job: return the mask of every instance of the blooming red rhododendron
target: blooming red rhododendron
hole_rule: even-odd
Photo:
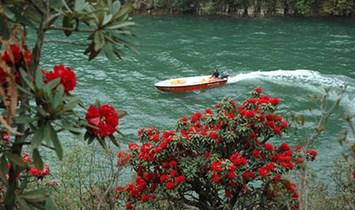
[[[44,73],[44,71],[41,72],[46,76],[46,80],[45,78],[44,82],[49,82],[57,78],[60,78],[61,80],[59,84],[58,85],[62,84],[64,88],[64,92],[68,95],[70,90],[71,91],[74,90],[75,87],[77,82],[76,79],[75,73],[68,67],[66,67],[63,65],[58,65],[54,66],[54,72],[50,72]]]
[[[172,205],[177,205],[177,201],[184,203],[185,207],[191,205],[195,208],[216,209],[223,209],[225,205],[230,209],[245,209],[243,202],[247,198],[263,205],[268,210],[277,205],[280,209],[297,208],[299,202],[295,186],[289,183],[283,176],[300,163],[301,154],[299,149],[292,150],[288,144],[280,142],[279,138],[275,139],[277,146],[271,144],[267,141],[275,136],[281,137],[287,131],[288,125],[276,112],[280,99],[272,98],[261,94],[261,87],[252,92],[252,97],[239,104],[227,98],[220,103],[215,105],[215,110],[206,109],[204,113],[197,112],[189,117],[181,117],[177,123],[176,131],[167,131],[162,134],[156,128],[142,129],[138,132],[138,137],[141,143],[140,149],[132,149],[133,145],[127,152],[131,158],[129,162],[139,178],[135,182],[122,187],[121,193],[125,195],[129,204],[140,202],[154,202],[141,196],[153,196],[157,199],[164,199]],[[288,197],[289,203],[280,203],[280,195]],[[308,152],[309,157],[315,157],[316,152]],[[118,162],[123,161],[126,155],[120,155]],[[195,199],[200,197],[205,199]]]
[[[88,112],[85,116],[87,122],[92,125],[98,127],[98,129],[89,127],[86,128],[95,134],[93,135],[99,135],[103,138],[114,133],[116,129],[117,124],[118,126],[119,118],[117,113],[113,107],[108,105],[104,105],[99,108],[99,107],[92,105],[88,108]]]

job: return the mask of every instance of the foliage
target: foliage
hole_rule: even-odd
[[[187,0],[175,0],[175,4],[177,8],[178,11],[182,12],[186,12],[192,10],[191,6],[190,8],[191,1]]]
[[[113,107],[106,105],[101,106],[99,102],[89,107],[86,119],[78,114],[77,106],[85,107],[81,102],[79,97],[72,94],[76,84],[75,72],[70,68],[63,65],[54,66],[53,71],[44,71],[38,69],[43,43],[54,42],[88,46],[83,54],[89,54],[89,60],[94,59],[103,49],[109,59],[115,55],[120,58],[126,54],[122,51],[123,47],[136,52],[131,43],[122,37],[135,35],[126,29],[135,24],[127,19],[132,6],[126,5],[122,6],[119,1],[105,0],[94,1],[86,0],[58,0],[46,1],[2,0],[0,4],[0,41],[2,49],[0,56],[0,81],[1,109],[5,116],[0,115],[1,129],[2,138],[0,142],[0,171],[1,205],[10,210],[16,208],[25,210],[34,208],[45,209],[54,209],[54,203],[50,197],[51,192],[46,187],[37,189],[28,189],[29,184],[35,179],[40,180],[50,172],[41,155],[44,147],[55,151],[59,159],[63,159],[63,148],[57,133],[68,131],[76,135],[81,134],[83,127],[87,129],[85,136],[89,144],[96,140],[106,149],[108,144],[104,140],[108,137],[113,144],[118,145],[117,139],[115,135],[119,119],[126,115],[126,111],[120,110],[116,111]],[[68,37],[73,33],[87,33],[89,42],[85,43],[80,43],[62,40],[45,40],[45,33],[51,30],[60,30]],[[28,26],[37,31],[37,38],[33,51],[28,49],[26,37]],[[62,19],[62,27],[54,26],[56,21]],[[23,152],[24,148],[30,152],[30,160]]]
[[[204,6],[203,10],[208,14],[212,12],[217,9],[217,2],[212,1],[208,1],[206,5]]]
[[[95,142],[90,148],[80,142],[78,143],[75,142],[70,144],[70,150],[59,164],[58,170],[52,173],[52,177],[59,181],[59,186],[57,186],[53,196],[55,198],[57,209],[101,209],[117,209],[118,205],[113,196],[112,185],[117,185],[118,177],[121,173],[120,168],[115,168],[115,152],[113,152],[111,148],[103,152],[100,147],[97,147]]]
[[[202,209],[256,209],[260,208],[269,209],[298,208],[298,195],[295,189],[295,185],[288,180],[286,175],[300,163],[309,160],[314,160],[316,151],[307,151],[308,155],[303,160],[300,156],[301,147],[291,149],[286,143],[278,144],[278,148],[267,142],[274,137],[279,137],[288,130],[288,124],[275,112],[281,100],[260,94],[262,89],[258,88],[252,92],[252,97],[246,100],[241,106],[237,107],[236,102],[227,98],[220,104],[216,104],[214,113],[211,109],[206,109],[205,113],[197,113],[189,118],[182,118],[178,120],[176,129],[179,133],[172,131],[161,134],[156,128],[140,130],[138,134],[141,142],[141,147],[133,143],[129,145],[129,150],[118,154],[119,159],[118,165],[129,165],[136,171],[137,177],[135,182],[122,187],[118,187],[117,191],[127,197],[127,210],[136,205],[154,205],[157,209],[161,208],[155,200],[166,200],[172,206],[179,208],[190,206]]]

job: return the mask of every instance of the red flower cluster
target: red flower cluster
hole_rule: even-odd
[[[307,150],[306,152],[308,159],[309,157],[312,161],[315,160],[315,159],[317,155],[317,151],[311,150]]]
[[[63,85],[64,89],[66,95],[68,95],[70,90],[71,91],[74,90],[75,87],[77,82],[76,79],[75,73],[68,67],[66,67],[63,65],[56,65],[58,66],[54,66],[54,72],[49,72],[45,73],[42,69],[42,73],[46,76],[46,79],[43,81],[47,83],[57,78],[60,78],[61,80],[58,85],[57,88],[59,85]]]
[[[88,108],[88,112],[85,116],[87,122],[92,125],[98,127],[98,129],[87,127],[87,129],[96,135],[100,135],[103,138],[114,133],[116,130],[116,126],[118,125],[119,119],[118,115],[114,108],[108,105],[104,105],[99,108],[99,107],[92,105]]]
[[[28,68],[31,61],[32,55],[32,54],[30,50],[22,51],[24,52],[21,51],[19,46],[14,44],[10,45],[10,49],[7,51],[2,52],[0,55],[0,84],[3,84],[7,82],[7,79],[10,73],[14,73],[12,74],[17,78],[17,82],[19,82],[19,74],[18,69],[21,67]],[[4,62],[2,66],[1,64],[2,62]]]

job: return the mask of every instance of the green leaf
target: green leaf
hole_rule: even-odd
[[[7,191],[5,198],[6,198],[5,201],[5,205],[10,204],[14,202],[15,202],[15,196],[14,187],[9,187],[8,186]]]
[[[55,210],[56,208],[53,201],[51,197],[48,197],[46,200],[45,206],[45,210]]]
[[[19,209],[24,210],[31,210],[30,206],[27,204],[27,203],[22,197],[18,196],[17,196],[16,200],[17,200],[18,205],[19,203]]]
[[[53,128],[51,129],[53,129],[51,133],[52,135],[52,139],[51,137],[54,148],[55,147],[57,155],[60,160],[62,160],[63,156],[63,151],[61,143],[59,140],[58,135],[57,137],[57,132],[55,132]]]
[[[49,90],[53,90],[59,83],[61,80],[61,78],[57,78],[47,83],[46,86]]]
[[[112,24],[106,26],[105,29],[119,29],[119,28],[121,29],[125,27],[128,27],[135,26],[135,23],[133,22],[120,22]]]
[[[43,126],[40,126],[35,132],[35,133],[31,139],[31,144],[33,148],[36,148],[41,145],[42,141],[44,137]]]
[[[80,98],[78,97],[70,97],[70,98],[64,106],[63,111],[62,109],[63,113],[65,111],[71,110],[77,106]]]
[[[28,80],[26,76],[27,76],[27,73],[22,69],[24,68],[20,68],[19,70],[20,72],[20,76],[23,81],[32,89],[30,90],[34,90],[34,86],[33,83],[32,83]]]
[[[4,155],[2,155],[0,161],[0,178],[1,182],[5,184],[5,186],[8,186],[8,182],[5,175],[7,175],[8,168],[8,164]]]
[[[38,106],[36,108],[39,114],[45,117],[46,117],[50,114],[46,112],[42,107]]]
[[[32,153],[33,158],[33,162],[37,169],[38,168],[40,170],[44,169],[43,168],[43,161],[40,154],[38,149],[36,148],[37,149],[33,149],[33,155]]]
[[[26,95],[31,95],[32,97],[33,93],[32,93],[26,89],[21,86],[17,84],[16,86],[18,90],[20,90],[22,92],[28,94]]]
[[[105,52],[106,56],[110,59],[112,59],[114,52],[113,54],[113,50],[112,43],[107,42],[105,45]]]
[[[119,10],[120,10],[121,6],[121,2],[118,0],[119,1],[115,1],[112,5],[112,8],[111,13],[114,15],[116,15]]]
[[[16,124],[24,124],[33,122],[39,120],[39,117],[35,116],[34,118],[34,116],[24,115],[18,115],[20,116],[16,117]]]
[[[63,125],[62,127],[66,129],[67,130],[68,130],[73,133],[76,134],[81,134],[82,130],[82,128],[75,127],[67,124],[63,124]]]
[[[116,112],[119,118],[122,118],[128,114],[125,110],[116,110]]]
[[[50,7],[53,9],[58,9],[64,6],[63,2],[61,1],[63,0],[51,0],[50,3]]]
[[[115,20],[120,19],[128,14],[132,11],[132,6],[130,5],[124,5],[121,9],[113,18]]]
[[[26,168],[27,167],[27,163],[25,163],[19,155],[11,153],[5,153],[5,156],[13,163],[18,166],[22,168]]]
[[[9,19],[14,21],[16,20],[15,15],[6,5],[7,4],[3,5],[5,4],[2,5],[3,14]]]
[[[64,90],[64,86],[62,84],[58,86],[54,94],[53,99],[53,103],[52,101],[53,105],[52,106],[54,109],[60,105],[64,104],[63,103]]]
[[[48,193],[38,193],[36,194],[27,194],[20,196],[24,199],[29,202],[37,203],[45,201],[49,196]]]
[[[101,31],[97,31],[95,34],[94,38],[95,44],[94,50],[97,51],[101,50],[102,48],[105,44],[105,38],[102,32]]]
[[[4,40],[8,40],[9,38],[10,33],[9,33],[6,23],[4,22],[5,20],[4,16],[1,13],[0,15],[0,28],[1,28],[0,32],[0,36],[2,36]],[[0,49],[1,47],[1,42],[0,44]]]
[[[43,75],[41,71],[41,70],[38,69],[36,72],[36,76],[35,81],[36,81],[36,85],[38,88],[42,88],[45,84],[43,81]]]
[[[89,5],[88,2],[87,2],[84,0],[75,0],[74,9],[76,12],[80,13]]]
[[[50,145],[51,139],[52,126],[51,125],[49,122],[46,122],[44,126],[44,138],[46,142],[47,145]]]
[[[112,20],[112,14],[107,15],[106,12],[104,18],[102,25],[106,25],[108,23]]]

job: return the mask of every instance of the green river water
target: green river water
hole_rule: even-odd
[[[338,113],[330,120],[325,133],[321,135],[314,149],[318,151],[319,157],[315,165],[317,171],[322,172],[325,165],[340,153],[341,149],[336,138],[347,125],[337,117],[346,110],[354,111],[355,93],[355,20],[340,18],[302,18],[286,17],[264,18],[237,18],[186,16],[166,16],[162,17],[146,16],[132,16],[137,25],[134,32],[138,37],[133,40],[139,43],[138,49],[141,54],[137,55],[129,53],[129,58],[108,60],[103,54],[89,63],[87,56],[82,54],[83,48],[75,46],[52,43],[44,44],[41,69],[52,70],[54,65],[63,64],[70,67],[75,71],[78,83],[73,94],[80,95],[87,106],[99,99],[102,104],[108,104],[118,109],[125,109],[129,114],[120,121],[119,130],[125,134],[122,143],[138,142],[137,131],[142,128],[156,127],[161,130],[172,130],[178,118],[190,116],[196,112],[203,112],[207,108],[211,108],[225,96],[229,96],[240,104],[249,96],[249,91],[261,86],[265,95],[278,98],[282,101],[278,113],[284,116],[292,112],[309,116],[308,107],[312,104],[308,103],[307,95],[322,95],[324,88],[331,88],[331,100],[336,99],[336,90],[340,85],[349,84],[348,90],[345,94]],[[172,78],[212,74],[214,68],[231,73],[227,85],[199,91],[178,93],[161,92],[153,86],[156,82]],[[292,136],[285,135],[282,139],[273,139],[272,143],[276,145],[286,142],[292,146],[299,145]],[[63,38],[64,35],[50,32],[47,39]],[[72,38],[78,41],[86,41],[84,37],[78,35]],[[312,126],[311,120],[306,124]]]

